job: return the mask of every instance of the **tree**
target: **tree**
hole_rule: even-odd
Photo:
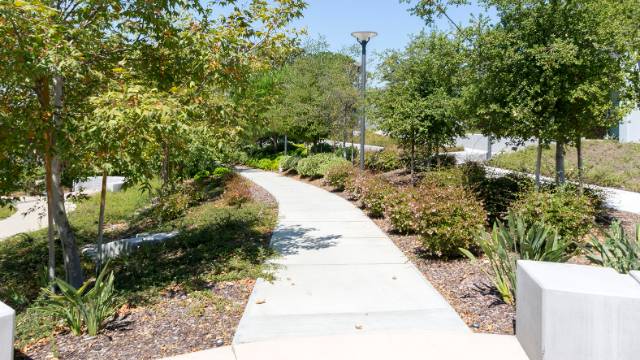
[[[442,147],[453,143],[457,136],[464,134],[465,126],[458,112],[462,88],[461,75],[463,68],[461,45],[455,40],[442,33],[432,32],[428,34],[423,33],[414,38],[404,51],[392,51],[386,55],[380,68],[381,78],[385,84],[384,88],[376,94],[374,102],[378,115],[379,128],[398,140],[399,144],[410,152],[410,170],[413,178],[415,171],[416,146],[426,148],[428,158]]]
[[[606,128],[616,124],[629,108],[637,81],[634,68],[640,57],[640,31],[637,25],[640,15],[640,11],[635,0],[483,0],[484,4],[497,10],[498,21],[477,32],[471,46],[473,72],[468,93],[473,115],[484,132],[488,134],[507,135],[522,139],[537,137],[541,143],[556,142],[556,178],[558,183],[564,182],[564,146],[576,145],[580,155],[582,137],[598,128]],[[430,21],[437,15],[445,13],[447,6],[467,4],[464,0],[419,1],[412,11]],[[619,100],[619,107],[612,100],[614,93]],[[582,174],[582,162],[580,157],[578,171]]]
[[[286,134],[301,141],[316,144],[330,136],[341,137],[345,141],[347,129],[351,129],[354,123],[354,112],[357,106],[358,97],[357,88],[357,68],[352,58],[343,54],[326,51],[326,45],[313,43],[280,70],[276,87],[277,95],[274,104],[266,114],[268,121],[271,125],[268,129],[279,134]]]
[[[85,128],[83,123],[95,110],[90,99],[107,89],[112,71],[131,71],[133,83],[153,92],[167,106],[162,121],[147,127],[166,149],[180,139],[179,132],[187,122],[178,122],[166,114],[183,114],[214,125],[227,126],[230,116],[243,111],[235,108],[228,117],[224,111],[240,103],[242,85],[247,75],[270,66],[286,55],[294,42],[286,28],[289,22],[300,14],[305,2],[299,0],[268,3],[256,0],[242,7],[231,1],[208,2],[208,9],[196,1],[171,0],[159,2],[119,1],[33,1],[0,2],[0,34],[4,42],[0,52],[0,66],[4,127],[22,129],[15,141],[0,141],[3,147],[19,142],[30,143],[44,164],[48,204],[63,245],[63,255],[68,282],[77,287],[82,284],[83,276],[74,234],[66,215],[62,185],[62,175],[80,173],[90,167],[85,164],[75,164],[75,160],[86,158],[77,130]],[[213,16],[214,6],[231,8],[226,16]],[[13,151],[10,161],[17,163],[16,154],[21,153],[27,159],[31,151]],[[163,162],[169,179],[169,153],[164,151]],[[196,14],[197,22],[182,21]],[[2,184],[0,190],[10,191],[11,186]],[[50,254],[54,244],[50,239]],[[5,99],[5,95],[18,98]]]

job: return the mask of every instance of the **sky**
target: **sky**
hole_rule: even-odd
[[[367,46],[368,53],[375,55],[380,53],[386,49],[402,49],[410,40],[412,34],[416,34],[425,28],[424,20],[409,13],[410,5],[396,0],[308,0],[308,6],[304,13],[304,17],[296,21],[295,27],[306,27],[309,37],[317,39],[320,34],[329,43],[331,51],[339,51],[355,44],[355,40],[350,34],[354,31],[375,31],[379,34]],[[467,23],[472,13],[476,15],[483,12],[483,8],[476,5],[472,5],[459,8],[450,8],[447,13],[456,23]],[[452,25],[443,17],[436,22],[436,27],[442,30],[452,30]]]

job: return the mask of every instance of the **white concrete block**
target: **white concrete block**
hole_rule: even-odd
[[[611,269],[592,266],[528,261],[519,261],[517,273],[517,297],[516,330],[517,337],[528,356],[534,360],[597,360],[604,359],[627,360],[638,359],[640,352],[640,285],[632,276],[620,274]]]
[[[13,359],[13,348],[15,329],[15,311],[4,303],[0,302],[0,360],[9,360]]]

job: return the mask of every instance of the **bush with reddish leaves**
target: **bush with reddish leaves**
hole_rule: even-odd
[[[236,174],[235,174],[227,181],[223,195],[224,200],[228,205],[240,207],[245,203],[249,202],[253,198],[250,190],[251,186],[250,182],[247,180],[242,178]]]

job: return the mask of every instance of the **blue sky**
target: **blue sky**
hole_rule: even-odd
[[[355,41],[350,35],[351,31],[362,30],[378,31],[379,35],[368,44],[368,51],[374,55],[386,49],[399,49],[404,47],[410,39],[410,35],[419,33],[425,26],[424,21],[408,12],[409,4],[401,3],[397,0],[309,0],[303,18],[296,21],[295,26],[307,28],[309,37],[316,38],[320,35],[324,37],[330,46],[331,50],[339,51],[348,46],[354,45]],[[467,23],[472,13],[476,15],[483,11],[482,7],[472,5],[459,8],[453,8],[448,11],[449,16],[457,23]],[[452,30],[451,24],[443,18],[437,21],[436,26],[442,30]]]

